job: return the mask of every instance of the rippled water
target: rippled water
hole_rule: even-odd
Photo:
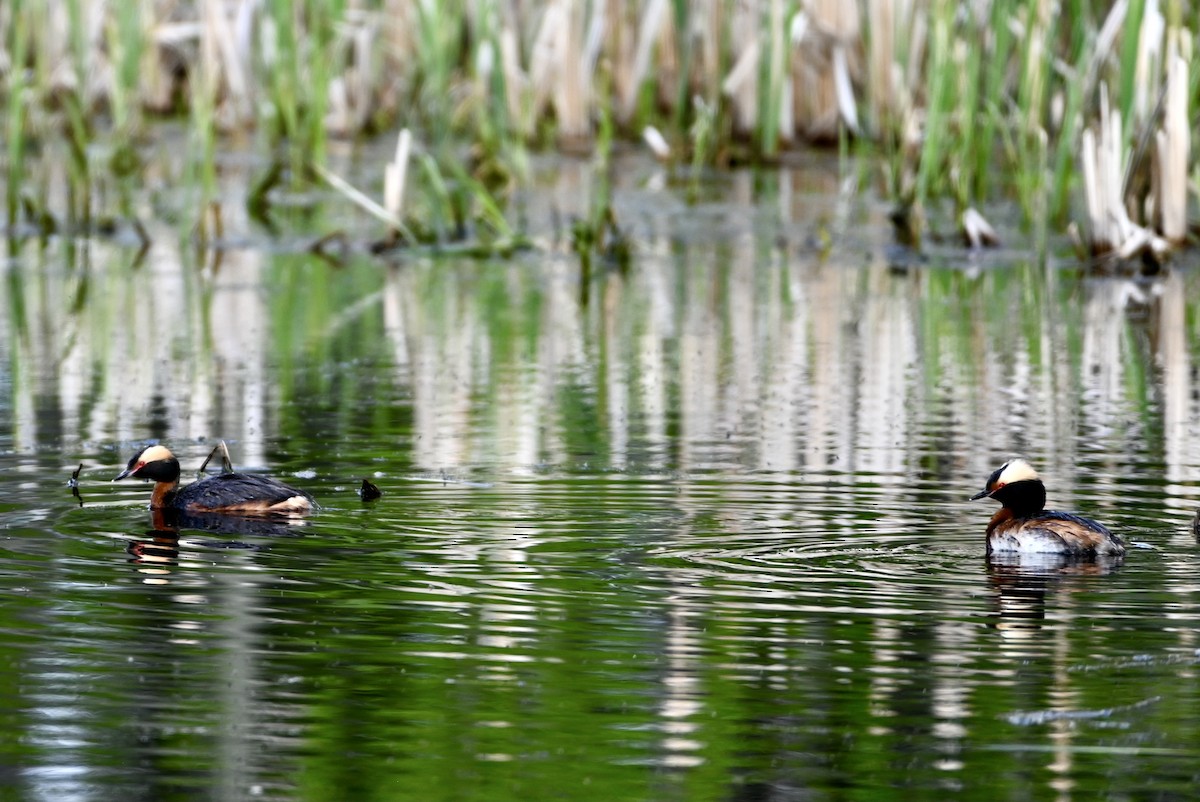
[[[164,247],[144,265],[101,247],[85,267],[57,248],[20,250],[6,265],[0,408],[0,653],[0,797],[15,799],[873,799],[1190,798],[1200,773],[1200,616],[1192,515],[1200,503],[1196,283],[1187,268],[1149,284],[1033,267],[1012,253],[987,266],[946,259],[897,271],[870,241],[833,256],[809,250],[800,199],[783,213],[735,204],[697,210],[723,226],[680,244],[669,206],[639,222],[640,254],[628,274],[603,272],[583,294],[571,258],[549,249],[509,263],[415,262],[392,267],[365,258],[336,269],[308,257],[231,251],[217,269]],[[225,437],[239,467],[270,472],[315,494],[323,509],[300,524],[156,529],[146,484],[109,481],[143,443],[162,438],[193,468]],[[1119,563],[986,562],[982,537],[991,502],[966,503],[1000,460],[1025,455],[1045,474],[1053,504],[1097,517],[1136,543]],[[882,217],[861,207],[840,224],[872,228]],[[383,499],[364,504],[356,493],[363,477],[381,487]],[[66,481],[81,463],[78,500]]]

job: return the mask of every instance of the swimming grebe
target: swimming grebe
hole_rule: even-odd
[[[1121,539],[1097,522],[1071,513],[1044,510],[1046,491],[1041,479],[1028,463],[1020,459],[1013,459],[1003,465],[990,476],[983,491],[972,497],[972,501],[986,497],[999,501],[1003,506],[992,518],[987,527],[987,552],[1032,553],[1051,553],[1079,556],[1118,555],[1126,553]]]
[[[313,509],[313,500],[308,494],[270,478],[234,472],[208,477],[180,488],[179,481],[181,471],[179,462],[165,446],[153,445],[144,448],[128,462],[127,468],[112,481],[133,477],[153,480],[155,484],[150,507],[155,510],[171,509],[194,513],[226,513],[242,515],[286,515],[307,513]]]

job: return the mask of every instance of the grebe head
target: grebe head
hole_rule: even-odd
[[[997,500],[1004,506],[1022,514],[1032,513],[1042,510],[1045,504],[1045,488],[1039,476],[1029,463],[1021,459],[1014,459],[1007,462],[991,474],[983,490],[971,497],[972,501],[987,497]]]
[[[179,479],[181,470],[178,460],[166,447],[159,445],[152,445],[144,448],[128,461],[126,470],[122,471],[113,481],[121,480],[131,476],[137,478],[148,479],[158,482],[174,483]]]

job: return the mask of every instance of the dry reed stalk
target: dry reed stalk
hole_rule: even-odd
[[[858,129],[857,103],[854,95],[853,84],[860,71],[858,51],[861,34],[861,22],[857,4],[831,0],[814,0],[806,4],[807,12],[801,12],[790,24],[791,42],[794,49],[793,74],[796,78],[793,95],[797,131],[802,130],[809,138],[829,140],[836,137],[841,122],[853,131]]]
[[[218,44],[218,35],[215,31],[216,24],[207,18],[208,14],[220,15],[219,9],[214,9],[215,3],[205,2],[203,12],[207,16],[197,25],[197,34],[199,38],[199,61],[196,78],[192,85],[193,103],[201,102],[205,107],[217,108],[222,75],[220,50]]]
[[[314,171],[333,188],[364,210],[407,238],[411,242],[417,242],[403,221],[393,216],[382,206],[352,185],[347,181],[314,161],[311,166]]]
[[[914,9],[912,0],[868,0],[866,18],[869,31],[866,65],[867,99],[873,136],[879,137],[897,136],[906,129],[905,121],[913,117],[914,97],[920,87],[926,27],[924,12]]]
[[[404,72],[407,65],[411,65],[416,59],[416,53],[419,43],[418,4],[412,0],[385,0],[378,12],[380,20],[385,22],[380,26],[381,52],[388,54],[388,67],[396,70],[396,74]]]
[[[325,120],[326,130],[334,134],[344,136],[354,135],[366,128],[375,109],[373,99],[375,95],[373,81],[372,60],[378,28],[378,18],[361,13],[350,11],[347,20],[348,25],[343,35],[345,39],[344,45],[349,51],[348,67],[345,74],[333,76],[330,83],[330,100]]]
[[[614,87],[617,97],[617,119],[624,124],[629,124],[635,112],[640,89],[650,72],[654,48],[663,35],[669,18],[667,0],[650,0],[645,5],[636,31],[637,37],[631,66],[619,86]],[[659,48],[660,61],[654,65],[660,87],[671,82],[666,73],[670,72],[670,65],[662,64],[663,56],[669,57],[669,49]],[[617,27],[622,23],[619,19],[609,18],[609,24]],[[619,58],[622,54],[613,54]]]
[[[688,29],[679,35],[689,37],[693,44],[689,97],[697,95],[713,100],[719,90],[722,65],[722,55],[721,44],[726,34],[727,12],[726,5],[718,0],[694,0]]]
[[[681,73],[685,66],[683,49],[690,44],[683,39],[687,34],[686,30],[677,30],[675,14],[666,13],[658,31],[656,50],[657,58],[653,63],[651,72],[656,90],[656,99],[659,107],[665,110],[672,110],[679,100],[678,94],[680,83],[686,77]]]
[[[1119,142],[1119,119],[1110,121],[1106,85],[1101,85],[1101,110],[1099,126],[1085,129],[1081,140],[1083,180],[1088,221],[1089,246],[1093,253],[1111,250],[1119,237],[1109,216],[1112,195],[1120,195],[1120,179],[1110,175],[1109,162],[1112,158],[1110,124],[1114,123],[1118,126],[1117,137]],[[1123,205],[1118,203],[1123,214]]]
[[[852,70],[850,59],[853,51],[845,44],[839,44],[834,46],[833,55],[833,76],[837,105],[843,122],[852,133],[858,133],[859,129],[857,103],[853,87]]]
[[[552,78],[558,61],[557,46],[560,39],[559,29],[566,24],[565,10],[559,1],[547,5],[544,9],[535,35],[530,47],[529,66],[529,82],[531,90],[531,101],[530,114],[535,120],[549,104],[553,87]]]
[[[1084,96],[1090,96],[1092,87],[1095,83],[1101,67],[1110,56],[1115,46],[1116,40],[1123,27],[1128,8],[1128,0],[1115,0],[1096,38],[1095,44],[1089,62],[1085,83]]]
[[[590,136],[589,114],[592,100],[591,85],[591,72],[586,67],[587,56],[584,38],[584,8],[581,0],[557,0],[566,7],[562,23],[559,28],[556,50],[557,71],[553,94],[560,143],[570,148],[582,145]]]
[[[1113,254],[1126,261],[1148,250],[1156,257],[1162,257],[1168,249],[1168,243],[1131,219],[1127,210],[1124,197],[1126,165],[1129,149],[1122,137],[1122,126],[1119,110],[1109,108],[1107,85],[1100,86],[1100,118],[1098,124],[1085,130],[1082,136],[1083,177],[1090,238],[1088,246],[1094,255]]]
[[[722,92],[728,98],[733,118],[732,123],[735,134],[746,135],[753,131],[758,117],[758,84],[760,53],[759,9],[756,0],[736,4],[730,22],[730,41],[733,58],[732,66],[721,85]]]
[[[870,34],[868,43],[866,79],[873,111],[879,116],[891,116],[885,114],[893,100],[892,85],[897,56],[897,19],[904,16],[908,3],[903,0],[867,0],[867,16]]]
[[[204,0],[202,14],[202,50],[205,54],[206,67],[212,80],[210,88],[221,92],[223,100],[220,116],[230,127],[241,127],[253,121],[253,108],[250,84],[249,43],[244,41],[239,49],[239,37],[234,34],[234,26],[230,21],[223,0]],[[244,33],[248,30],[249,19],[239,20],[238,28]],[[244,2],[238,16],[252,13],[244,7],[252,5]]]
[[[583,10],[581,0],[555,0],[545,7],[540,26],[532,47],[530,63],[530,81],[533,88],[532,114],[536,119],[547,106],[552,106],[557,120],[560,143],[567,146],[576,146],[585,141],[590,134],[589,117],[591,97],[590,70],[584,69],[588,57],[583,36]]]
[[[181,90],[178,72],[185,71],[190,75],[194,73],[202,74],[205,69],[205,57],[202,52],[198,55],[197,43],[202,41],[203,30],[200,22],[196,20],[179,22],[159,22],[152,27],[152,38],[159,61],[158,67],[148,79],[152,85],[144,88],[142,93],[143,103],[149,110],[168,113],[172,110],[177,91]],[[196,94],[193,86],[192,95]]]
[[[611,105],[611,92],[608,97],[599,98],[596,91],[595,78],[607,32],[607,24],[602,3],[593,3],[591,7],[591,15],[588,20],[583,40],[582,57],[580,61],[581,78],[580,84],[584,91],[584,97],[587,102],[585,114],[591,115],[593,105],[600,101]]]
[[[45,34],[39,43],[38,57],[45,63],[49,71],[49,85],[52,92],[65,91],[75,91],[80,97],[84,97],[86,76],[77,74],[77,63],[72,52],[67,48],[70,41],[69,28],[70,22],[65,5],[47,9],[48,17],[45,27]],[[6,73],[8,60],[0,46],[0,73]],[[0,17],[0,31],[8,30]],[[79,14],[87,13],[84,9],[80,9]]]
[[[1188,106],[1188,62],[1174,51],[1178,49],[1172,41],[1168,63],[1162,128],[1156,132],[1153,172],[1154,199],[1159,231],[1168,242],[1180,243],[1187,235],[1188,162],[1190,147],[1190,132]]]
[[[1158,0],[1147,0],[1144,7],[1142,20],[1138,35],[1137,57],[1133,82],[1134,94],[1129,125],[1132,131],[1149,121],[1155,110],[1162,81],[1163,68],[1163,47],[1166,21],[1159,9]]]
[[[388,215],[394,219],[402,220],[403,199],[406,182],[407,167],[411,150],[412,137],[408,128],[403,128],[399,134],[394,159],[385,166],[385,197],[384,208]]]

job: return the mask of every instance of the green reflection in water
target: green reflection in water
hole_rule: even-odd
[[[648,237],[631,271],[598,274],[584,305],[571,261],[549,252],[506,263],[352,260],[339,269],[303,255],[230,250],[216,266],[164,247],[136,266],[128,253],[98,244],[84,267],[53,248],[23,251],[6,267],[0,441],[0,594],[0,751],[18,798],[87,795],[103,798],[505,799],[1012,798],[1180,793],[1193,780],[1197,731],[1195,541],[1187,529],[1197,489],[1195,278],[1183,270],[1151,285],[1044,273],[1026,265],[932,265],[896,270],[874,256],[821,259],[797,247],[777,248],[736,229],[716,243]],[[281,475],[315,492],[325,509],[304,525],[277,530],[150,532],[146,486],[107,483],[140,440],[166,438],[190,467],[226,437],[239,464]],[[988,569],[981,555],[986,507],[963,502],[1002,458],[1021,452],[1041,467],[1056,505],[1086,511],[1151,545],[1108,573]],[[383,500],[364,506],[353,492],[364,475],[384,489]],[[83,508],[62,486],[81,460]]]

